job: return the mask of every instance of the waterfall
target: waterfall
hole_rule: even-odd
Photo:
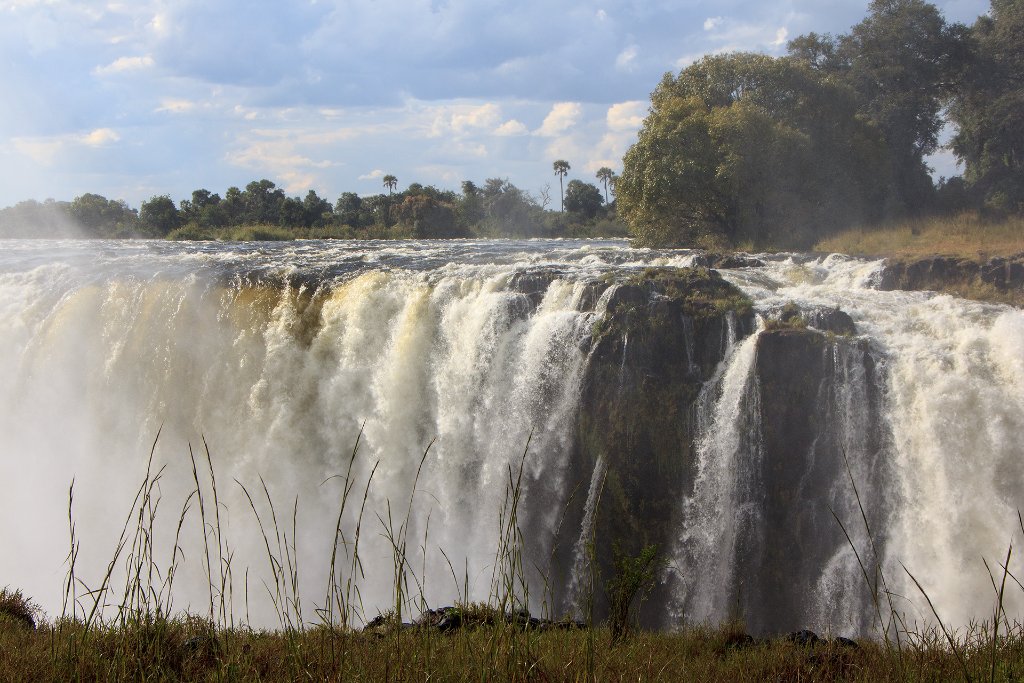
[[[262,580],[270,562],[245,486],[264,525],[276,519],[294,546],[308,622],[323,599],[342,491],[351,490],[342,520],[347,558],[359,524],[363,617],[394,604],[394,552],[386,533],[404,529],[410,606],[490,597],[505,492],[520,480],[519,526],[531,608],[582,605],[590,569],[586,540],[601,535],[602,511],[613,499],[621,509],[658,510],[649,527],[667,535],[658,622],[669,626],[742,617],[757,632],[803,627],[853,634],[877,633],[877,620],[862,569],[883,577],[909,621],[933,619],[906,569],[921,583],[946,623],[961,626],[990,614],[994,594],[983,559],[995,570],[1022,536],[1016,512],[1024,506],[1024,312],[922,292],[878,292],[880,263],[838,256],[760,255],[761,264],[721,273],[748,296],[765,321],[789,301],[806,310],[842,309],[855,321],[856,334],[779,333],[765,323],[749,335],[749,318],[665,318],[679,335],[677,356],[658,366],[664,347],[649,344],[658,329],[632,329],[631,305],[648,324],[667,312],[666,298],[622,299],[616,339],[596,387],[592,363],[612,295],[651,266],[690,266],[694,252],[636,249],[615,241],[300,242],[286,245],[14,240],[0,244],[0,432],[0,585],[17,586],[57,616],[67,567],[71,482],[79,578],[94,586],[106,569],[156,435],[159,557],[169,559],[175,524],[194,485],[189,445],[199,460],[196,477],[209,488],[204,439],[217,477],[222,529],[234,558],[234,612],[273,627],[276,618]],[[665,367],[691,383],[677,395],[688,404],[663,406],[669,429],[645,437],[665,461],[631,471],[659,477],[659,501],[629,500],[624,490],[644,490],[645,482],[623,481],[635,413],[620,404],[646,395],[654,368]],[[209,588],[202,562],[183,563],[175,589],[175,608],[205,612]],[[606,454],[579,424],[584,390],[606,415],[626,446]],[[203,540],[195,506],[183,526],[187,558],[201,557]],[[1008,592],[1010,616],[1024,609],[1021,593]]]

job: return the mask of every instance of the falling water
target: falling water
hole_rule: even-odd
[[[410,565],[429,604],[489,596],[500,510],[509,479],[523,462],[522,527],[528,531],[532,579],[546,580],[569,494],[582,478],[591,483],[568,546],[591,531],[607,461],[574,470],[576,412],[602,302],[593,302],[593,287],[609,295],[608,277],[653,265],[690,266],[693,252],[632,249],[623,242],[306,242],[286,245],[7,241],[0,246],[0,473],[0,584],[17,586],[59,614],[68,540],[68,494],[72,479],[80,577],[94,584],[107,564],[157,431],[156,462],[167,466],[160,484],[161,521],[172,528],[193,485],[189,446],[204,459],[202,440],[208,442],[236,566],[259,574],[268,562],[242,484],[252,491],[262,519],[269,519],[260,477],[282,519],[297,505],[296,545],[307,603],[321,601],[348,459],[359,439],[352,479],[359,499],[370,478],[360,551],[368,568],[361,589],[367,618],[392,601],[391,550],[381,533],[409,518]],[[914,573],[948,622],[961,625],[988,614],[993,592],[981,558],[996,568],[1018,531],[1016,511],[1024,505],[1024,315],[1018,310],[926,293],[876,291],[880,263],[837,257],[782,256],[765,257],[763,266],[722,273],[751,297],[764,317],[791,300],[803,307],[840,307],[854,319],[857,335],[829,340],[817,405],[819,431],[808,453],[792,454],[807,463],[807,476],[794,485],[821,550],[813,558],[791,557],[792,579],[805,597],[791,612],[808,626],[868,632],[873,622],[857,558],[878,565],[912,617],[929,618],[902,565]],[[681,483],[667,624],[742,616],[757,621],[759,579],[771,534],[764,506],[779,505],[765,479],[759,417],[772,401],[757,381],[759,331],[740,339],[730,316],[724,359],[698,398],[692,481]],[[188,564],[176,588],[176,607],[201,609],[207,602],[204,572]],[[262,585],[243,586],[238,569],[235,596],[248,589],[254,621],[273,622]],[[687,330],[685,363],[694,371],[693,327]],[[195,520],[188,518],[190,554],[201,540]],[[580,546],[567,585],[580,585]],[[360,506],[349,505],[344,523],[353,529]],[[1019,615],[1024,601],[1014,593],[1008,607]],[[538,286],[519,286],[519,278],[540,275]],[[847,526],[854,548],[843,539],[835,518]],[[630,373],[624,344],[620,382]],[[867,534],[854,486],[872,530]]]

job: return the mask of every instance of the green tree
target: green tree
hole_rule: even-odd
[[[362,201],[358,194],[351,192],[343,192],[335,204],[334,211],[335,216],[340,223],[354,228],[363,227],[366,225],[361,216],[362,208]]]
[[[580,220],[587,221],[593,219],[602,208],[602,199],[600,191],[595,185],[574,179],[569,181],[564,200],[565,207],[571,214],[575,214]]]
[[[393,194],[394,190],[397,186],[398,181],[396,176],[388,174],[383,177],[382,181],[384,186],[389,190],[389,194]]]
[[[410,228],[414,237],[422,239],[459,237],[464,235],[458,224],[455,209],[449,204],[443,203],[426,194],[408,195],[395,209],[397,222]]]
[[[553,162],[554,174],[559,177],[560,184],[561,204],[561,212],[564,212],[564,199],[565,197],[563,181],[568,172],[571,168],[569,163],[564,160],[557,160]]]
[[[244,221],[251,224],[277,224],[281,217],[281,207],[286,198],[284,191],[276,186],[272,181],[265,179],[248,183],[242,195],[242,202],[244,209]]]
[[[609,167],[600,167],[596,173],[596,178],[604,185],[604,191],[605,203],[608,204],[608,186],[615,174]]]
[[[873,122],[881,132],[891,152],[891,175],[894,184],[891,211],[916,213],[928,209],[934,197],[934,187],[924,158],[936,150],[943,121],[941,114],[949,83],[961,67],[964,51],[961,26],[948,26],[937,8],[924,0],[871,0],[868,17],[852,28],[849,34],[835,38],[813,34],[796,39],[789,44],[790,54],[811,67],[838,78],[852,87],[858,95],[860,113]]]
[[[332,215],[332,206],[327,200],[320,198],[314,190],[310,189],[307,193],[302,203],[303,211],[303,221],[305,226],[310,227],[322,227],[330,222]]]
[[[641,243],[654,245],[677,244],[717,246],[723,243],[804,248],[820,237],[822,228],[838,229],[852,223],[875,219],[885,201],[888,178],[888,156],[878,131],[857,116],[857,100],[851,90],[795,60],[742,53],[708,57],[682,71],[676,79],[667,74],[652,94],[651,110],[625,158],[622,174],[615,182],[618,212]]]
[[[141,204],[139,214],[139,224],[142,230],[152,235],[163,237],[182,223],[177,207],[172,199],[167,195],[153,196]]]
[[[949,111],[951,120],[957,125],[958,130],[951,147],[965,166],[964,177],[971,192],[979,196],[987,208],[998,211],[1024,213],[1024,40],[1024,3],[1020,0],[992,0],[989,14],[978,19],[970,30],[970,57],[959,80]]]
[[[137,213],[122,200],[110,200],[98,194],[87,193],[73,199],[69,207],[69,216],[86,232],[94,236],[103,237],[118,237],[132,235],[136,227]]]

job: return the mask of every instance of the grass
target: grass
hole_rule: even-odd
[[[323,680],[512,681],[877,681],[1018,680],[1024,676],[1024,626],[1004,610],[1007,586],[1023,587],[1009,569],[1012,547],[1002,565],[990,570],[994,599],[992,619],[955,632],[943,623],[925,590],[908,571],[936,618],[937,627],[910,626],[898,615],[883,616],[885,585],[868,579],[882,568],[861,563],[865,579],[874,596],[882,638],[851,644],[828,639],[806,646],[785,638],[757,641],[745,634],[742,623],[689,626],[673,632],[650,632],[628,627],[630,604],[648,588],[658,560],[652,546],[635,558],[619,557],[618,575],[604,585],[620,609],[607,624],[535,620],[525,610],[529,597],[518,511],[527,446],[516,468],[510,463],[501,508],[490,595],[485,603],[468,604],[463,597],[450,608],[430,612],[408,550],[410,512],[417,485],[414,481],[404,516],[379,515],[376,520],[392,547],[393,608],[361,629],[365,616],[355,579],[376,568],[364,568],[359,553],[359,537],[370,524],[365,508],[376,465],[363,482],[352,475],[358,449],[357,439],[344,474],[328,586],[311,622],[301,604],[296,524],[298,499],[289,504],[291,520],[280,514],[265,484],[251,490],[238,482],[255,517],[270,570],[266,588],[277,610],[278,627],[257,631],[235,615],[233,547],[221,528],[217,477],[209,449],[190,454],[195,487],[181,506],[168,566],[157,566],[154,522],[161,505],[160,483],[164,470],[153,466],[154,441],[146,471],[98,589],[88,587],[76,573],[79,550],[74,517],[74,483],[68,494],[70,544],[64,613],[53,620],[17,589],[0,589],[0,681],[319,681]],[[180,530],[190,519],[204,530],[203,552],[189,561],[200,562],[209,585],[209,606],[203,615],[172,610],[174,577],[185,558],[179,547]],[[357,511],[351,528],[342,523],[348,506]],[[402,621],[423,612],[411,625]],[[456,627],[441,629],[443,619]],[[419,466],[431,455],[427,447]]]
[[[820,252],[836,252],[859,256],[890,257],[920,257],[934,255],[952,256],[981,261],[998,256],[1010,256],[1024,253],[1024,217],[1012,217],[996,220],[987,220],[976,213],[967,212],[952,216],[916,219],[875,228],[853,229],[845,231],[817,243],[813,249]]]

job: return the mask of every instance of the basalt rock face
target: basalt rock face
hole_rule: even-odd
[[[701,389],[725,355],[730,342],[752,332],[754,319],[749,300],[713,271],[702,269],[655,269],[613,287],[604,318],[595,324],[592,353],[581,391],[577,435],[578,471],[592,473],[600,459],[607,468],[596,519],[595,546],[602,582],[611,577],[614,550],[634,556],[646,545],[655,544],[664,552],[670,546],[671,526],[687,481],[692,480],[694,464],[694,403]],[[584,514],[577,508],[571,528],[578,529]],[[583,480],[579,496],[585,499],[587,482]],[[602,612],[602,596],[598,590],[598,612]],[[664,603],[656,597],[648,604]]]
[[[1024,253],[1009,257],[996,257],[983,262],[964,258],[943,256],[903,259],[888,259],[882,272],[879,288],[883,290],[921,290],[954,291],[959,288],[980,284],[986,285],[1001,293],[1024,291]]]
[[[861,528],[845,456],[870,465],[856,474],[857,489],[864,500],[870,502],[880,489],[886,438],[882,429],[865,429],[865,425],[882,425],[881,402],[876,377],[878,370],[867,341],[829,335],[814,330],[789,328],[763,332],[758,338],[754,371],[760,399],[760,527],[737,554],[738,600],[748,627],[755,633],[776,633],[799,628],[813,615],[806,613],[807,595],[826,579],[829,561],[848,543],[830,508],[848,524]],[[866,506],[869,516],[879,514],[880,506]],[[874,519],[876,529],[885,528]]]

